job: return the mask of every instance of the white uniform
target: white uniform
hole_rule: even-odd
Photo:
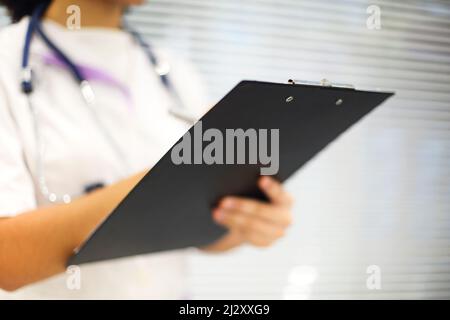
[[[83,28],[78,31],[71,31],[50,21],[44,21],[43,26],[49,38],[76,63],[102,70],[129,88],[131,94],[132,106],[119,90],[100,82],[91,82],[96,95],[97,111],[102,121],[127,156],[126,167],[104,138],[83,101],[78,86],[67,69],[45,63],[43,57],[51,52],[37,36],[33,39],[31,50],[31,63],[35,72],[35,91],[32,96],[33,105],[37,109],[45,150],[43,160],[49,192],[79,194],[86,186],[98,183],[110,184],[132,174],[153,166],[160,158],[187,129],[189,125],[168,113],[172,100],[163,87],[143,51],[128,33],[117,30],[97,28]],[[0,216],[13,216],[49,203],[37,190],[37,176],[34,164],[36,145],[31,114],[25,97],[20,90],[20,64],[25,33],[28,22],[27,18],[0,31]],[[68,290],[66,283],[67,275],[61,275],[24,288],[11,294],[0,291],[0,299],[14,298],[57,299],[86,298],[179,298],[184,296],[185,252],[173,252],[161,254],[121,259],[117,261],[92,264],[81,268],[81,290]],[[207,105],[198,79],[187,64],[174,61],[170,56],[157,50],[157,55],[171,64],[171,79],[187,107],[198,116]]]

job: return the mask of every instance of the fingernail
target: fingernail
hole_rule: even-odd
[[[223,219],[225,214],[224,210],[219,209],[215,209],[213,213],[213,217],[217,222],[221,222]]]
[[[232,209],[234,207],[235,203],[232,199],[228,198],[223,201],[222,200],[221,207],[228,209]]]
[[[270,186],[271,182],[271,180],[267,177],[263,177],[261,180],[260,185],[261,183],[261,187],[266,188],[268,188]]]

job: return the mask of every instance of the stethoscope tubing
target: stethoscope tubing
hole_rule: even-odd
[[[31,43],[34,35],[37,34],[51,51],[66,65],[75,80],[79,86],[82,97],[92,117],[104,138],[113,151],[124,165],[129,168],[127,157],[120,147],[118,143],[104,125],[95,108],[95,95],[88,81],[80,70],[70,59],[65,53],[56,46],[46,34],[42,28],[41,19],[49,3],[43,3],[36,8],[31,17],[27,28],[23,47],[21,88],[26,97],[27,103],[30,109],[34,130],[36,149],[35,167],[37,179],[38,187],[42,195],[51,202],[57,202],[59,199],[66,203],[70,202],[73,198],[68,194],[64,194],[60,197],[48,188],[43,162],[43,144],[39,121],[39,115],[32,102],[31,95],[34,91],[34,87],[32,69],[29,64]],[[169,108],[169,113],[178,118],[191,124],[195,123],[195,119],[185,110],[183,102],[169,78],[169,68],[160,68],[159,62],[151,47],[137,31],[127,27],[126,30],[129,32],[144,51],[155,71],[158,74],[163,86],[169,93],[178,108]],[[122,174],[125,176],[126,172]]]

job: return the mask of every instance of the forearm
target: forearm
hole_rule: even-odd
[[[74,251],[90,234],[114,209],[142,178],[144,174],[139,174],[113,185],[94,192],[76,200],[69,204],[59,205],[42,208],[10,218],[0,220],[0,287],[10,290],[41,280],[64,271],[68,259]]]

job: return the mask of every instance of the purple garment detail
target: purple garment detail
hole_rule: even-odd
[[[89,66],[76,64],[77,67],[86,80],[91,81],[96,81],[118,89],[123,95],[130,110],[133,106],[133,102],[131,93],[129,88],[125,85],[107,73],[103,71]],[[62,68],[67,68],[64,62],[54,54],[44,54],[42,57],[45,64],[50,65],[56,66]]]

